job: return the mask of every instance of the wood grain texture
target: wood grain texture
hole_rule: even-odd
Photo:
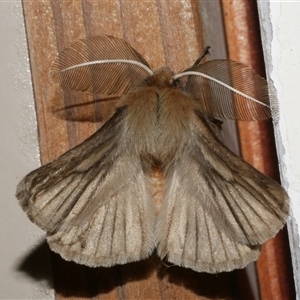
[[[226,34],[228,43],[229,54],[229,58],[243,63],[249,66],[260,75],[264,77],[264,68],[256,3],[255,1],[242,0],[240,1],[230,1],[222,0]],[[283,229],[275,238],[268,241],[264,244],[262,252],[257,262],[257,269],[261,295],[261,299],[295,299],[294,285],[286,229]],[[279,180],[278,165],[272,124],[271,121],[261,121],[259,122],[238,122],[238,127],[240,135],[240,141],[242,156],[246,161],[265,174],[274,179]]]
[[[171,67],[174,71],[178,71],[192,64],[207,43],[202,34],[207,25],[202,21],[211,19],[202,17],[203,7],[194,0],[165,1],[129,1],[121,0],[99,1],[92,0],[36,1],[23,0],[34,92],[36,102],[42,163],[48,162],[81,142],[95,131],[111,113],[112,103],[99,103],[90,95],[64,90],[52,82],[49,73],[57,53],[75,41],[88,35],[107,34],[124,38],[139,52],[143,55],[154,69],[167,65]],[[52,259],[54,282],[56,293],[56,299],[162,299],[253,299],[244,270],[214,275],[199,273],[175,266],[166,265],[158,259],[154,253],[149,260],[110,268],[97,268],[93,269],[62,260],[59,255],[53,254]],[[62,115],[57,116],[53,111],[58,108],[65,108]],[[96,122],[81,122],[85,120]],[[237,285],[237,281],[244,284]]]

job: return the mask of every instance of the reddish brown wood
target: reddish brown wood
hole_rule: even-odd
[[[258,73],[263,76],[264,74],[264,68],[262,52],[256,3],[255,1],[244,0],[234,1],[223,0],[223,10],[229,53],[230,58],[250,66]],[[270,240],[264,244],[262,253],[257,263],[257,269],[262,299],[295,299],[295,293],[286,230],[282,230],[275,238]],[[245,160],[259,170],[274,179],[279,180],[277,159],[276,155],[272,123],[267,120],[262,122],[239,122],[238,125],[240,136],[240,142],[242,155]]]

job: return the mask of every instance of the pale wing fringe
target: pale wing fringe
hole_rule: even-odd
[[[58,253],[67,260],[71,260],[94,267],[101,265],[108,266],[142,259],[148,257],[155,247],[154,242],[155,210],[154,205],[151,201],[148,178],[144,175],[139,156],[134,154],[126,128],[127,109],[123,107],[97,132],[84,142],[53,161],[28,174],[18,185],[16,195],[21,205],[31,220],[47,232],[47,238],[52,250]]]
[[[61,52],[53,64],[51,74],[54,81],[62,85],[71,89],[90,92],[96,94],[101,94],[105,96],[114,95],[118,95],[126,93],[131,87],[139,83],[150,74],[153,74],[146,60],[125,41],[115,37],[103,35],[101,36],[91,36],[76,42]],[[106,63],[98,63],[103,61]]]
[[[208,126],[200,112],[196,112],[191,129],[190,143],[186,145],[181,154],[166,173],[166,188],[163,202],[156,226],[157,249],[160,256],[165,257],[172,262],[199,271],[203,271],[212,273],[231,270],[244,267],[248,263],[258,257],[261,244],[273,236],[283,227],[289,212],[289,203],[287,194],[277,182],[265,176],[238,157],[220,143]]]
[[[199,109],[204,113],[214,118],[218,118],[248,120],[259,120],[271,118],[270,101],[272,104],[272,112],[275,117],[278,115],[278,104],[275,98],[269,91],[267,81],[255,73],[245,65],[229,60],[213,60],[197,66],[192,67],[174,76],[174,78],[180,81],[185,91],[190,94],[199,104]]]

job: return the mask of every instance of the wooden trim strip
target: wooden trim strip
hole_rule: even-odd
[[[229,58],[243,63],[252,67],[253,70],[264,77],[264,67],[256,2],[246,0],[232,1],[222,0],[223,11],[229,54]],[[268,241],[264,244],[262,252],[257,262],[257,270],[262,300],[277,299],[295,299],[295,291],[292,273],[291,260],[286,229],[283,229],[275,238]],[[238,126],[240,138],[241,152],[244,159],[249,163],[262,172],[275,180],[279,180],[278,165],[272,124],[270,120],[260,122],[238,122]]]

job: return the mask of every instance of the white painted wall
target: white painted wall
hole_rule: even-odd
[[[28,219],[26,215],[21,209],[14,195],[17,183],[21,180],[24,175],[40,165],[35,110],[32,89],[21,0],[12,1],[0,2],[0,110],[0,247],[1,254],[0,273],[0,299],[54,299],[54,294],[51,288],[51,278],[49,253],[44,243],[44,234],[34,225]]]
[[[280,167],[282,184],[287,191],[291,199],[291,215],[288,224],[289,235],[292,257],[297,296],[300,300],[300,259],[299,236],[300,212],[300,37],[299,31],[300,27],[300,1],[292,1],[258,0],[258,4],[260,16],[263,44],[268,77],[273,82],[280,105],[279,121],[275,125],[275,134]]]

